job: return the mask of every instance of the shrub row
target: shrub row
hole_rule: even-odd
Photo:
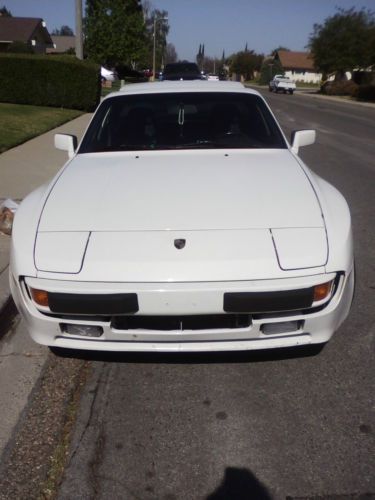
[[[359,85],[351,80],[345,80],[339,81],[325,82],[321,88],[321,92],[326,95],[349,96],[356,98],[360,100],[369,101],[375,101],[375,84],[366,84]]]
[[[341,80],[339,81],[331,81],[325,82],[321,88],[322,93],[327,94],[325,95],[351,96],[357,91],[358,85],[351,80]]]
[[[356,97],[360,100],[371,101],[375,102],[375,85],[360,85],[355,96]]]
[[[92,62],[81,61],[72,56],[65,56],[14,54],[0,54],[0,102],[49,106],[91,111],[95,109],[100,99],[100,67]]]

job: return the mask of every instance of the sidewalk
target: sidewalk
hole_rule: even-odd
[[[54,133],[67,133],[76,135],[80,139],[91,117],[89,113],[63,125],[12,149],[0,154],[0,203],[8,197],[19,203],[29,193],[52,178],[68,159],[66,152],[55,149],[54,144]],[[9,292],[8,279],[10,237],[0,233],[0,326],[4,319],[3,315],[10,296]]]

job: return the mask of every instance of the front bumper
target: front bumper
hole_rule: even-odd
[[[159,322],[155,320],[155,327],[150,321],[153,317],[164,318],[226,316],[223,306],[225,293],[288,291],[306,288],[335,278],[336,274],[323,274],[298,278],[233,282],[171,283],[99,283],[64,281],[32,278],[16,280],[10,275],[11,289],[15,302],[25,321],[32,338],[38,343],[56,347],[108,351],[173,351],[177,352],[251,350],[326,343],[349,313],[354,289],[354,271],[346,275],[342,273],[336,276],[334,293],[329,301],[318,307],[302,310],[294,310],[275,313],[256,313],[248,311],[248,320],[237,322],[234,317],[235,328],[226,324],[206,327],[158,329]],[[87,316],[59,314],[39,310],[30,297],[29,287],[41,289],[54,293],[81,294],[137,294],[139,309],[136,313],[124,315],[139,320],[124,328],[121,321],[115,321],[113,316],[91,314]],[[99,326],[102,333],[98,339],[68,332],[67,325]],[[149,318],[148,322],[142,324],[142,318]]]

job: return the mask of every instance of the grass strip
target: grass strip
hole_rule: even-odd
[[[58,357],[51,353],[48,357],[42,373],[32,392],[28,403],[4,452],[0,466],[0,500],[18,499],[23,500],[52,500],[57,497],[59,484],[67,461],[69,457],[69,446],[79,405],[80,395],[86,380],[90,373],[90,362],[77,358],[70,358]]]
[[[30,139],[48,131],[83,114],[82,111],[68,109],[47,107],[26,105],[16,104],[0,103],[0,153],[25,142]]]

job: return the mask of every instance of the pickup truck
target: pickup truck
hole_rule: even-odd
[[[296,88],[296,86],[294,82],[287,77],[283,75],[275,75],[273,79],[269,82],[269,91],[271,92],[273,91],[277,93],[278,91],[282,91],[285,93],[293,94],[293,93]]]

